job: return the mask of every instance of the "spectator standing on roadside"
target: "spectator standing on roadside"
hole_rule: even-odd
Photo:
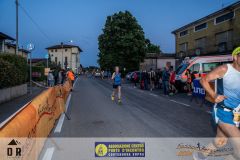
[[[142,74],[142,78],[144,85],[144,89],[147,90],[148,88],[148,75],[145,69]]]
[[[50,87],[53,87],[54,85],[54,77],[52,72],[51,70],[48,74],[48,83]]]
[[[155,76],[156,75],[154,71],[153,71],[151,67],[149,74],[150,86],[150,90],[151,92],[154,88]]]
[[[62,79],[61,84],[63,84],[66,78],[66,72],[63,68],[62,71]]]
[[[170,75],[169,68],[167,67],[165,67],[163,72],[162,81],[163,85],[164,95],[168,95],[169,93],[169,81]]]
[[[58,84],[62,84],[63,79],[62,81],[63,78],[62,73],[64,71],[60,70],[58,73]]]
[[[164,70],[160,69],[160,74],[159,85],[160,87],[158,88],[162,89],[163,86],[162,83],[163,85],[162,81],[163,71]]]
[[[192,77],[191,72],[188,68],[186,71],[187,81],[187,89],[189,97],[191,94],[192,96]]]
[[[174,70],[173,71],[173,66],[171,66],[170,69],[170,81],[169,79],[170,83],[170,88],[169,86],[170,90],[170,95],[176,94],[177,92],[177,90],[175,86],[175,78],[176,74]]]
[[[104,78],[104,69],[101,73],[101,77],[103,81]]]
[[[133,73],[133,74],[134,88],[138,87],[137,86],[137,84],[138,76],[136,72]]]
[[[154,84],[155,88],[159,88],[159,82],[158,84],[159,80],[159,71],[158,69],[155,73]]]
[[[57,85],[58,81],[58,70],[56,69],[55,68],[53,72],[54,80],[54,85]]]

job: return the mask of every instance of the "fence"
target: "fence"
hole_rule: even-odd
[[[55,122],[64,111],[65,109],[65,104],[71,88],[71,82],[67,81],[62,85],[52,87],[46,90],[39,95],[35,98],[23,109],[18,113],[3,126],[0,130],[0,138],[4,139],[5,138],[17,137],[18,138],[25,139],[23,144],[24,148],[21,159],[38,159],[38,157],[44,144],[46,138],[49,134],[54,126]],[[1,155],[5,152],[0,152],[0,157],[6,156],[7,155]],[[36,138],[41,138],[41,141],[36,141]]]

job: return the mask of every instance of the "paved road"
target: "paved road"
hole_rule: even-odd
[[[124,84],[122,88],[123,94],[123,103],[120,107],[116,102],[111,101],[110,96],[112,89],[111,84],[107,81],[82,77],[80,77],[75,85],[74,91],[72,93],[68,109],[68,113],[71,117],[71,120],[64,120],[62,125],[58,123],[58,128],[59,132],[53,132],[52,136],[63,137],[210,137],[214,136],[210,121],[210,114],[201,108],[183,103],[177,99],[167,97],[158,95],[153,92],[138,90],[127,84]],[[63,119],[59,118],[61,122]]]

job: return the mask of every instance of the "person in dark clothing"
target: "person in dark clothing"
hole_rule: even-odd
[[[61,71],[62,77],[61,84],[63,84],[65,80],[66,76],[66,73],[64,69],[62,69],[62,73]]]
[[[55,81],[54,85],[57,85],[58,81],[58,70],[55,69],[53,72],[54,79]]]
[[[187,69],[185,74],[187,77],[187,87],[188,95],[191,96],[192,94],[192,78],[191,71],[188,69]]]
[[[148,72],[149,76],[150,86],[150,91],[152,91],[155,87],[154,82],[155,84],[155,75],[156,75],[152,68],[151,67],[149,74]]]
[[[173,66],[171,66],[170,69],[170,76],[169,80],[170,84],[169,82],[170,86],[169,87],[170,92],[169,95],[173,95],[177,93],[177,90],[175,86],[175,80],[176,74],[173,68]]]
[[[133,74],[134,88],[136,88],[137,87],[138,77],[137,73],[135,71]]]
[[[147,90],[148,88],[148,75],[145,69],[142,74],[142,78],[144,85],[144,89]]]
[[[169,69],[170,68],[166,67],[163,72],[162,80],[163,84],[164,95],[168,95],[169,93],[169,82],[170,74]]]

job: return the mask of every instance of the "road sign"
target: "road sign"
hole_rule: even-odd
[[[45,57],[45,59],[48,59],[49,58],[49,54],[46,54]]]
[[[50,68],[45,68],[44,71],[44,75],[47,76],[50,71]]]

